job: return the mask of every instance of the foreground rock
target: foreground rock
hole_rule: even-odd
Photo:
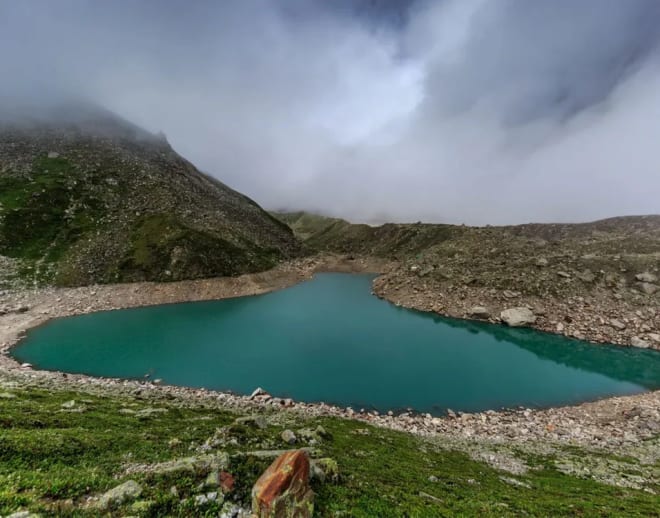
[[[309,486],[310,470],[310,462],[307,452],[303,450],[295,450],[284,453],[277,458],[261,476],[254,485],[252,492],[252,508],[255,515],[259,517],[277,518],[293,516],[303,518],[313,516],[313,492]]]
[[[511,327],[518,327],[530,325],[536,321],[536,317],[532,311],[526,307],[517,307],[505,310],[501,312],[500,317],[502,321]]]

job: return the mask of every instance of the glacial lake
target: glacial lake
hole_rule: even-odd
[[[570,404],[609,396],[633,394],[660,388],[660,354],[654,351],[595,345],[536,331],[446,318],[401,308],[371,295],[372,275],[324,273],[307,282],[269,294],[216,301],[175,304],[104,312],[58,319],[30,331],[24,341],[13,351],[15,358],[39,368],[108,377],[143,379],[145,373],[168,384],[229,391],[247,395],[258,385],[274,395],[309,402],[323,401],[343,406],[383,411],[408,409],[440,415],[448,408],[467,412],[523,406],[542,407]]]

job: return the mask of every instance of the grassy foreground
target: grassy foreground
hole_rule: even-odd
[[[0,517],[22,509],[45,515],[99,516],[99,510],[90,507],[88,500],[132,478],[145,488],[138,500],[107,511],[114,516],[217,516],[223,502],[195,503],[195,496],[207,492],[199,488],[207,476],[203,473],[187,472],[157,473],[131,468],[222,450],[230,456],[226,470],[235,477],[235,489],[225,497],[248,508],[250,488],[272,460],[244,454],[252,451],[292,448],[279,437],[284,428],[295,430],[300,439],[308,429],[308,438],[295,446],[312,444],[315,457],[330,457],[337,462],[340,474],[339,482],[314,480],[316,515],[325,516],[658,516],[658,496],[638,490],[614,487],[556,472],[550,458],[526,459],[535,469],[516,477],[470,459],[466,454],[442,448],[442,442],[432,442],[402,433],[371,427],[359,422],[327,418],[303,418],[283,412],[265,415],[267,426],[262,428],[250,420],[237,424],[233,413],[197,407],[191,408],[123,396],[101,397],[81,393],[57,392],[12,387],[0,390]],[[321,425],[326,433],[314,431]],[[525,485],[515,485],[514,478]]]

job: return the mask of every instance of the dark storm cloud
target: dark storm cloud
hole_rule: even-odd
[[[175,148],[205,170],[271,208],[305,208],[355,219],[435,220],[492,223],[549,220],[583,220],[619,214],[659,212],[660,65],[659,61],[660,3],[654,0],[471,0],[413,1],[361,0],[357,1],[249,0],[219,2],[62,0],[58,2],[0,0],[0,109],[78,96],[98,102],[152,131],[163,130]]]

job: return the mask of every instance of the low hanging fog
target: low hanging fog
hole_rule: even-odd
[[[591,220],[611,216],[660,212],[660,3],[656,0],[352,0],[268,0],[186,1],[0,0],[0,112],[71,96],[98,103],[152,132],[163,131],[174,148],[197,166],[271,209],[305,209],[358,221],[425,221],[480,224]]]

